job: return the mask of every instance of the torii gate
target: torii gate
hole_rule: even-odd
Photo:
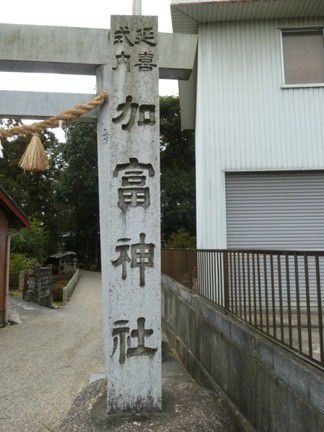
[[[106,91],[109,95],[109,101],[97,111],[85,115],[84,120],[97,120],[101,242],[103,316],[103,331],[108,384],[107,408],[110,413],[132,410],[161,410],[161,339],[160,316],[160,194],[159,139],[159,107],[158,78],[188,80],[194,64],[198,36],[192,35],[158,33],[157,17],[141,16],[141,0],[133,0],[133,16],[111,16],[111,31],[95,29],[0,24],[0,71],[45,72],[72,74],[97,75],[97,91]],[[84,103],[94,95],[76,94],[0,91],[0,116],[12,118],[48,118],[78,103]]]

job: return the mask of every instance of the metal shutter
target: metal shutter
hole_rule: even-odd
[[[324,173],[297,172],[299,173],[266,173],[226,174],[227,241],[229,249],[254,249],[309,250],[324,250]],[[314,258],[309,258],[310,304],[316,307],[317,300],[315,262]],[[302,257],[298,261],[301,305],[306,306],[305,271]],[[295,276],[291,270],[294,268],[293,256],[288,264],[290,268],[291,303],[296,304]],[[287,304],[287,289],[286,276],[282,276],[283,301]],[[320,261],[321,282],[324,279],[324,260],[321,256]],[[264,274],[263,264],[261,264],[261,278],[262,292],[264,293]],[[278,277],[278,267],[275,265],[275,281]],[[269,275],[269,257],[267,257],[267,275]],[[284,257],[282,257],[282,270],[285,266]],[[277,282],[275,288],[277,298],[278,292]],[[232,269],[232,271],[238,274],[238,269]]]
[[[299,173],[260,173],[238,174],[226,174],[227,243],[228,248],[285,249],[310,250],[324,249],[324,173],[320,172],[312,173],[297,172]]]

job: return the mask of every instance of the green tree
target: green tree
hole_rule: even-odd
[[[181,123],[179,98],[171,97],[161,97],[160,102],[161,144],[161,201],[162,223],[162,239],[164,243],[168,240],[173,233],[183,230],[191,236],[195,236],[196,230],[195,175],[195,152],[194,135],[193,131],[187,131],[181,130]]]
[[[27,257],[26,255],[18,253],[11,253],[10,258],[10,289],[14,289],[14,290],[18,289],[19,281],[19,275],[21,271],[32,269],[39,265],[39,263],[36,259]]]
[[[99,215],[98,180],[97,155],[97,143],[96,126],[92,124],[84,122],[80,122],[71,126],[66,129],[66,143],[63,147],[62,157],[64,161],[65,165],[61,173],[57,189],[59,198],[63,205],[67,210],[64,230],[70,232],[70,247],[77,253],[82,264],[86,267],[100,268],[100,248]]]
[[[34,250],[34,257],[39,258],[56,252],[60,237],[64,233],[70,233],[68,247],[76,252],[82,264],[86,267],[99,268],[100,258],[99,210],[98,189],[97,146],[96,125],[80,122],[66,128],[66,144],[59,143],[52,132],[47,131],[41,137],[50,157],[50,169],[44,173],[25,173],[18,167],[18,163],[30,139],[23,137],[3,141],[5,158],[0,161],[0,183],[13,197],[31,219],[36,218],[39,227],[46,232],[45,244],[39,243]],[[161,122],[161,164],[162,236],[164,243],[174,234],[180,232],[180,238],[187,243],[186,236],[195,237],[195,170],[194,135],[192,131],[181,131],[179,99],[174,97],[162,97],[160,102]],[[13,243],[15,252],[31,254],[30,242],[34,235],[33,226],[30,231],[22,234]],[[18,121],[8,121],[3,125],[8,127],[22,123]]]
[[[180,230],[175,233],[172,234],[168,240],[166,244],[167,249],[168,248],[176,248],[195,249],[196,247],[196,238],[192,236],[186,231],[182,228]]]
[[[35,218],[39,221],[41,225],[45,226],[48,233],[47,242],[44,249],[44,254],[55,252],[60,230],[60,222],[64,218],[62,212],[63,210],[58,201],[56,191],[59,173],[63,162],[61,156],[61,146],[52,132],[46,131],[41,137],[42,141],[50,156],[50,169],[43,173],[33,173],[25,172],[19,168],[18,163],[30,140],[30,137],[18,137],[10,140],[2,140],[4,151],[4,159],[0,159],[0,183],[4,188],[8,192],[31,219]],[[2,126],[8,127],[21,124],[20,121],[10,121],[2,122]]]
[[[34,218],[31,222],[30,226],[22,230],[18,233],[11,236],[11,252],[24,255],[29,258],[35,258],[38,262],[42,263],[46,257],[46,252],[48,241],[48,233],[45,229],[41,222]]]

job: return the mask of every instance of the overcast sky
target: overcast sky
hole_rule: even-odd
[[[47,25],[79,27],[110,28],[110,14],[132,14],[132,0],[58,0],[54,2],[47,0],[15,0],[12,7],[1,8],[0,23]],[[47,74],[0,73],[0,90],[9,90],[49,91],[60,92],[70,92],[93,93],[95,88],[95,77]],[[159,15],[159,32],[172,32],[170,12],[170,0],[142,0],[143,6],[143,15]],[[160,95],[178,95],[177,81],[160,80]]]

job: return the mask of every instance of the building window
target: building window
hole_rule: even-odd
[[[323,29],[306,29],[304,30],[283,30],[282,35],[284,70],[285,85],[315,85],[324,84],[324,36]]]

